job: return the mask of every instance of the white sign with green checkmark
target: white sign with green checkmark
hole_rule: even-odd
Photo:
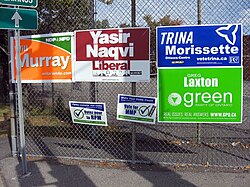
[[[117,115],[117,119],[120,120],[136,122],[140,123],[144,123],[155,124],[156,114],[156,107],[157,99],[152,97],[135,96],[119,94],[118,96]]]
[[[107,122],[106,111],[105,103],[99,103],[85,102],[69,101],[70,110],[73,123],[86,124],[91,125],[108,126]]]

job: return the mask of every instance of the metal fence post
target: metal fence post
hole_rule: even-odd
[[[202,24],[201,23],[201,0],[197,0],[197,13],[198,25]],[[201,124],[199,123],[197,123],[197,143],[200,144],[201,142]]]
[[[132,126],[132,161],[135,162],[136,156],[136,123],[133,123]],[[131,17],[132,27],[135,27],[136,25],[136,0],[131,0]],[[136,83],[134,82],[132,82],[132,95],[136,95]]]
[[[89,29],[94,29],[95,25],[95,0],[90,0],[90,22]],[[95,82],[91,82],[90,85],[90,92],[91,102],[95,102],[96,100],[95,91],[96,93],[96,87]]]
[[[94,29],[95,27],[95,0],[90,0],[90,22],[89,29]],[[90,94],[91,102],[96,102],[96,83],[94,82],[90,82]],[[94,140],[96,140],[98,131],[97,132],[96,126],[92,126],[90,127],[92,136],[91,138]]]
[[[26,151],[25,141],[24,124],[24,117],[23,110],[22,91],[21,75],[21,71],[20,52],[20,30],[15,30],[16,49],[16,58],[17,74],[17,78],[18,96],[18,109],[19,119],[20,137],[20,147],[22,159],[22,167],[23,175],[25,175],[27,174],[27,170]]]
[[[10,116],[11,134],[11,146],[12,156],[17,156],[17,131],[16,127],[17,127],[16,123],[15,106],[15,87],[13,83],[12,84],[11,66],[11,52],[10,54],[11,48],[11,40],[10,40],[14,35],[13,31],[8,30],[8,48],[9,50],[8,55],[9,79],[9,92],[10,112]]]
[[[201,0],[197,0],[197,11],[198,25],[202,24],[201,23]]]

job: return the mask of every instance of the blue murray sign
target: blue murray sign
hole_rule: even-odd
[[[230,24],[228,25],[208,25],[186,26],[171,26],[157,27],[157,44],[158,50],[157,54],[158,62],[158,67],[174,67],[207,66],[242,66],[242,25],[238,24]]]

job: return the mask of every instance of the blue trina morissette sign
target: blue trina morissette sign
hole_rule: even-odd
[[[238,24],[228,24],[226,25],[207,25],[185,26],[180,26],[158,27],[157,30],[157,39],[158,51],[157,55],[158,59],[158,67],[179,67],[202,66],[242,66],[242,25]]]

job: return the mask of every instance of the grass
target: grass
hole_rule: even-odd
[[[34,108],[29,112],[30,116],[28,118],[29,121],[32,126],[65,126],[69,125],[69,124],[63,121],[62,121],[56,117],[56,115],[52,113],[52,108],[48,107],[40,108]]]
[[[4,119],[4,117],[7,118],[5,117],[9,118],[10,116],[10,108],[8,104],[0,103],[0,118]]]
[[[45,108],[45,109],[40,111],[39,109],[34,109],[29,113],[31,114],[29,118],[31,125],[36,126],[68,126],[69,124],[63,121],[60,121],[57,117],[52,114],[50,110]],[[9,105],[4,103],[0,103],[0,121],[5,121],[5,120],[10,118],[10,109]]]
[[[30,118],[29,119],[32,126],[68,126],[69,124],[65,122],[60,121],[59,119],[52,115],[37,115],[35,116],[30,116]]]
[[[10,127],[8,119],[10,118],[10,109],[8,104],[6,104],[0,103],[0,136],[7,136],[7,135],[9,131]]]

